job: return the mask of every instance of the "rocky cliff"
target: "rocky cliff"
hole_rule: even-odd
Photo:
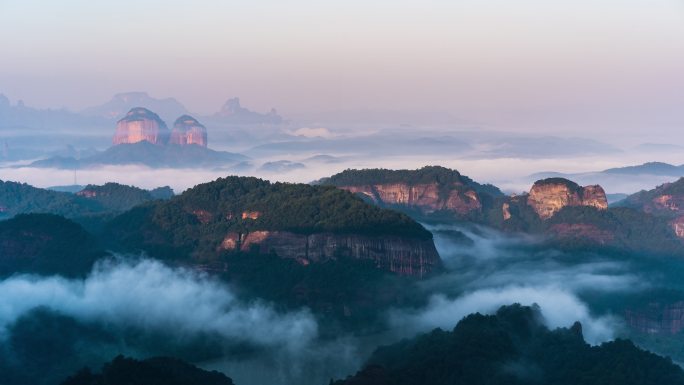
[[[550,178],[535,182],[531,189],[527,198],[527,202],[533,209],[541,219],[548,219],[564,207],[569,206],[588,206],[603,210],[607,209],[608,205],[606,195],[602,187],[598,185],[595,185],[582,187],[571,181],[563,178]]]
[[[188,115],[183,115],[176,120],[172,129],[170,139],[170,144],[183,145],[190,145],[192,144],[207,147],[207,132],[205,126],[201,124],[198,120]]]
[[[457,214],[464,215],[474,212],[481,212],[482,203],[476,191],[459,184],[453,184],[450,190],[444,193],[440,193],[440,186],[436,183],[410,185],[406,183],[398,183],[394,184],[380,184],[360,186],[340,186],[340,188],[355,193],[359,193],[364,195],[374,202],[384,205],[396,205],[414,208],[426,214],[442,211],[450,211]]]
[[[313,186],[301,184],[272,183],[255,178],[228,177],[197,186],[167,201],[141,206],[115,219],[110,225],[111,234],[122,243],[168,258],[172,252],[182,261],[189,262],[213,263],[221,260],[226,251],[254,252],[265,254],[273,252],[283,258],[293,259],[302,264],[323,262],[336,259],[373,261],[377,268],[403,275],[421,277],[433,271],[441,269],[441,260],[435,248],[431,233],[421,225],[402,213],[373,206],[346,191],[330,186]]]
[[[668,220],[671,227],[676,236],[680,238],[684,238],[684,177],[674,182],[662,184],[651,190],[639,192],[629,196],[617,204],[618,207],[627,207]]]
[[[352,234],[317,233],[313,234],[298,234],[290,232],[276,231],[255,231],[246,233],[232,232],[227,234],[220,246],[224,250],[256,251],[264,253],[274,252],[281,257],[292,258],[305,265],[340,257],[372,260],[379,268],[402,275],[421,277],[441,267],[441,261],[432,240],[416,240],[392,236],[375,237]]]
[[[490,204],[494,199],[504,195],[496,188],[489,185],[481,185],[462,175],[456,171],[441,167],[431,166],[416,170],[348,170],[320,182],[324,184],[331,184],[343,189],[360,195],[380,206],[392,207],[412,211],[417,211],[424,215],[439,213],[446,213],[459,218],[469,218],[476,217],[482,214],[484,208]]]
[[[168,143],[169,137],[169,131],[163,120],[155,113],[145,108],[137,107],[132,109],[121,119],[117,123],[116,131],[113,140],[113,145],[135,143],[145,141],[155,144],[163,145]]]

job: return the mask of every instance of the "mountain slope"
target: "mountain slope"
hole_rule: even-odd
[[[113,146],[102,152],[82,159],[55,157],[36,161],[31,164],[32,167],[51,168],[65,168],[69,169],[102,165],[119,165],[136,164],[154,167],[192,168],[226,166],[234,164],[248,159],[245,155],[213,150],[197,145],[170,145],[162,146],[153,144],[145,141],[134,143]]]
[[[436,166],[429,166],[414,170],[395,170],[379,169],[347,170],[343,172],[321,180],[318,183],[337,187],[360,195],[382,207],[390,207],[421,216],[430,217],[440,217],[466,219],[481,219],[485,211],[491,207],[496,199],[503,197],[503,193],[495,186],[480,184],[454,170]]]
[[[215,371],[206,371],[177,359],[162,357],[151,358],[143,360],[138,360],[121,356],[117,356],[110,362],[104,365],[100,373],[93,373],[88,369],[84,369],[64,381],[60,385],[193,385],[197,384],[206,385],[233,385],[233,381],[222,373]]]
[[[50,274],[59,274],[68,276],[81,275],[89,271],[96,260],[107,254],[100,248],[97,240],[79,225],[62,217],[48,214],[23,214],[4,221],[0,221],[0,276],[7,276],[19,273]]]
[[[272,183],[255,178],[227,177],[192,188],[166,202],[155,202],[138,207],[116,218],[109,224],[108,232],[126,246],[144,250],[154,256],[217,262],[223,253],[256,251],[263,254],[273,252],[281,256],[295,259],[305,264],[343,257],[372,260],[381,268],[402,274],[422,276],[442,266],[433,243],[431,233],[405,215],[369,205],[351,194],[329,186],[312,186],[301,184]]]
[[[584,342],[580,324],[576,323],[569,329],[548,330],[542,323],[539,308],[514,305],[501,307],[495,315],[472,314],[461,320],[451,332],[438,329],[415,338],[377,349],[369,360],[365,369],[345,380],[334,382],[333,385],[413,385],[482,384],[495,385],[499,384],[600,385],[618,384],[622,385],[663,384],[684,384],[684,371],[670,360],[642,350],[626,340],[618,340],[597,346],[590,346]]]

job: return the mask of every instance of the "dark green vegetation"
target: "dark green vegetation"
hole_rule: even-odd
[[[79,225],[62,217],[49,214],[22,214],[8,220],[0,221],[0,277],[18,273],[57,274],[68,276],[83,275],[89,271],[96,260],[107,255],[100,247],[97,240]]]
[[[676,181],[671,183],[666,183],[651,190],[637,192],[616,203],[615,206],[631,208],[642,211],[645,211],[670,219],[682,214],[682,210],[681,203],[684,199],[684,178],[681,178]],[[671,198],[660,203],[656,203],[658,198],[664,196],[670,196]]]
[[[612,249],[630,253],[639,253],[646,252],[663,255],[680,255],[684,253],[682,241],[677,238],[669,222],[666,218],[641,211],[635,208],[621,207],[613,207],[603,210],[588,206],[568,206],[563,208],[548,220],[541,220],[531,207],[523,195],[508,201],[511,218],[503,220],[500,209],[487,212],[488,225],[505,231],[547,235],[549,245],[566,249]]]
[[[431,233],[404,214],[372,206],[350,193],[331,186],[313,186],[301,184],[273,183],[250,177],[229,177],[199,185],[168,201],[157,201],[137,207],[111,221],[107,231],[123,244],[144,250],[154,257],[185,257],[190,256],[214,259],[222,241],[229,232],[244,232],[260,230],[279,231],[307,234],[326,232],[344,234],[357,234],[371,236],[399,236],[424,240],[432,238]],[[259,212],[257,219],[243,218],[244,212]]]
[[[260,297],[276,303],[285,308],[297,309],[307,305],[321,316],[329,319],[330,330],[336,329],[338,318],[346,329],[360,325],[374,327],[381,310],[408,301],[407,294],[412,287],[411,280],[379,269],[373,261],[334,257],[326,261],[308,264],[273,254],[260,254],[255,250],[235,251],[221,250],[220,245],[228,233],[261,230],[279,230],[302,234],[325,232],[373,237],[389,236],[431,241],[431,233],[404,214],[372,206],[350,193],[330,186],[272,183],[254,178],[227,177],[198,186],[168,200],[153,200],[150,191],[109,183],[103,186],[88,186],[77,195],[41,190],[25,185],[15,185],[27,189],[26,201],[32,193],[61,197],[65,202],[58,207],[69,207],[67,203],[91,208],[95,213],[105,207],[122,211],[131,202],[145,202],[120,215],[102,214],[76,217],[77,223],[85,224],[90,236],[81,226],[62,217],[51,215],[21,215],[0,223],[0,250],[5,252],[0,260],[0,273],[27,272],[42,274],[80,275],[87,272],[95,259],[106,255],[102,250],[137,253],[144,250],[148,255],[175,265],[190,266],[214,272],[235,285],[245,299]],[[243,218],[243,212],[258,212],[257,219]],[[71,215],[84,214],[75,208]]]
[[[92,214],[100,211],[99,205],[95,202],[74,195],[70,193],[47,190],[34,187],[27,184],[5,181],[0,181],[0,218],[4,218],[11,217],[18,214],[35,212],[56,214],[68,217],[82,216]]]
[[[82,167],[98,165],[114,165],[137,164],[153,167],[192,168],[229,166],[249,159],[241,154],[213,150],[197,145],[156,145],[146,141],[142,141],[131,144],[121,144],[111,147],[100,153],[85,158],[79,159],[60,157],[55,157],[37,161],[32,163],[32,167],[60,168],[71,169]]]
[[[560,177],[551,177],[536,181],[534,184],[539,186],[550,185],[565,185],[571,193],[572,192],[576,193],[581,196],[582,191],[582,187],[578,184],[568,179]]]
[[[426,166],[420,169],[412,170],[366,169],[358,170],[349,169],[330,177],[319,180],[317,184],[330,185],[347,188],[356,187],[365,190],[359,196],[380,206],[395,209],[403,212],[420,221],[437,222],[451,222],[455,220],[482,223],[487,223],[487,216],[489,211],[500,206],[500,201],[505,200],[505,195],[495,186],[488,184],[480,184],[454,170],[439,166]],[[408,194],[407,188],[416,187],[420,197],[412,197],[416,201],[398,203],[382,198],[378,186],[385,190],[397,188],[402,189]],[[437,191],[437,196],[432,192],[435,187]]]
[[[495,198],[504,195],[497,187],[490,184],[480,184],[454,170],[439,166],[426,166],[416,170],[363,169],[359,170],[349,169],[328,178],[321,179],[318,183],[322,184],[338,186],[356,186],[380,184],[384,184],[405,183],[411,185],[437,183],[441,188],[450,189],[457,185],[462,185],[470,188],[479,193],[488,194]]]
[[[100,231],[104,223],[116,215],[128,210],[137,205],[158,199],[167,199],[173,196],[173,191],[168,187],[161,187],[149,191],[134,187],[111,182],[101,186],[89,185],[75,194],[38,188],[22,183],[0,181],[0,219],[10,218],[18,214],[35,213],[46,213],[58,215],[74,220],[89,230],[95,232]]]
[[[569,329],[548,330],[541,322],[541,315],[538,308],[514,305],[501,307],[495,315],[474,314],[462,319],[451,332],[438,329],[410,340],[377,349],[369,360],[366,368],[347,380],[333,382],[337,385],[394,385],[501,384],[605,385],[684,384],[684,371],[669,360],[642,350],[625,340],[619,340],[592,347],[584,342],[579,322]]]
[[[87,368],[80,371],[63,382],[62,385],[233,385],[233,381],[223,374],[215,371],[206,371],[184,362],[176,359],[161,357],[138,360],[117,355],[111,362],[104,365],[99,373],[93,373]]]
[[[220,276],[234,285],[241,297],[247,300],[257,297],[276,303],[286,309],[299,309],[306,307],[311,308],[321,321],[321,334],[327,337],[335,338],[340,331],[368,332],[384,327],[383,311],[391,307],[396,307],[419,304],[424,299],[418,294],[415,281],[411,278],[403,277],[378,269],[373,261],[344,258],[334,259],[305,266],[290,258],[281,258],[273,254],[267,255],[252,253],[232,253],[225,258],[228,269]]]
[[[158,188],[150,191],[131,186],[124,185],[110,182],[101,186],[93,185],[87,185],[84,189],[77,193],[78,196],[84,197],[99,204],[103,210],[122,212],[130,209],[145,202],[157,199],[168,199],[173,196],[173,192],[167,187]]]
[[[653,190],[637,193],[612,206],[606,211],[587,206],[563,208],[550,219],[542,220],[528,204],[526,195],[506,197],[494,186],[480,184],[454,170],[436,166],[431,166],[415,170],[389,170],[381,169],[349,170],[321,180],[320,183],[338,186],[364,186],[402,184],[411,185],[436,183],[439,187],[440,194],[444,195],[454,189],[469,188],[477,192],[482,205],[480,210],[472,210],[466,215],[423,208],[404,205],[386,205],[404,212],[415,219],[429,223],[452,223],[464,222],[481,224],[505,231],[538,234],[548,236],[550,245],[567,249],[590,248],[601,249],[613,249],[631,253],[647,252],[666,255],[684,255],[683,242],[676,237],[670,221],[683,213],[666,206],[653,203],[655,199],[663,195],[672,195],[674,204],[684,207],[684,178],[674,183],[666,184]],[[582,187],[569,179],[553,177],[537,181],[535,185],[564,184],[572,192],[582,195]],[[511,218],[504,219],[502,207],[506,204]],[[373,200],[382,206],[386,204]]]
[[[133,355],[141,357],[169,356],[178,357],[189,362],[200,362],[221,357],[228,353],[222,346],[219,338],[212,334],[190,338],[180,338],[174,331],[144,330],[122,327],[114,327],[110,324],[79,319],[45,307],[38,307],[26,313],[11,324],[7,325],[0,349],[0,385],[57,385],[84,367],[97,368],[119,354]],[[137,376],[141,376],[138,380],[150,380],[150,376],[157,376],[159,372],[149,372],[133,365],[118,367],[111,374],[130,376],[128,380],[134,381]],[[91,379],[95,381],[106,378],[106,364],[103,372],[104,378],[99,373],[79,380]],[[184,364],[176,369],[191,376],[192,370],[186,372]],[[174,370],[172,362],[166,369],[172,374]],[[169,379],[162,373],[158,379]],[[125,382],[122,384],[136,384],[139,382]],[[78,374],[74,380],[79,379]]]

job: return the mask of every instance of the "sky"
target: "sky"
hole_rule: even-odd
[[[461,119],[516,130],[590,133],[598,129],[618,133],[622,131],[677,132],[684,123],[684,0],[472,0],[374,1],[234,0],[230,1],[124,0],[117,1],[65,0],[60,1],[0,0],[0,93],[38,107],[80,109],[105,102],[116,92],[146,91],[155,97],[175,97],[195,113],[215,112],[228,97],[239,96],[245,106],[262,112],[275,106],[284,115],[295,116],[340,111],[378,110],[411,112],[427,116],[441,111]]]

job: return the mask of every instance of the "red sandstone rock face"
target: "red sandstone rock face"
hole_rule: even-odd
[[[481,202],[476,192],[470,189],[463,190],[462,185],[456,185],[445,195],[440,194],[439,187],[436,183],[410,185],[403,183],[383,184],[360,186],[343,186],[339,187],[354,193],[361,193],[378,203],[389,205],[400,205],[415,208],[427,214],[442,210],[446,210],[463,215],[473,212],[480,212],[482,208]]]
[[[203,147],[207,147],[207,132],[205,127],[194,118],[188,115],[183,115],[176,120],[171,133],[170,144],[183,145],[188,145],[195,144]]]
[[[143,141],[147,141],[154,144],[167,144],[169,137],[169,131],[165,123],[160,119],[158,115],[144,108],[138,107],[130,110],[125,117],[118,121],[116,131],[113,140],[113,145],[135,143]]]
[[[292,258],[303,264],[323,261],[336,257],[347,257],[359,259],[373,259],[379,268],[402,275],[422,277],[429,273],[442,267],[440,258],[432,241],[407,240],[399,237],[371,237],[355,235],[343,235],[328,233],[322,233],[307,235],[288,232],[253,231],[249,233],[237,233],[233,232],[226,235],[220,247],[225,250],[234,250],[249,251],[255,248],[262,253],[274,252],[281,257]]]
[[[671,304],[651,303],[644,309],[636,310],[626,310],[625,315],[627,323],[630,327],[643,333],[654,334],[676,334],[684,329],[684,302],[680,301]]]
[[[548,219],[564,207],[569,206],[590,206],[602,210],[607,209],[608,205],[605,193],[601,186],[596,185],[581,187],[570,181],[558,178],[554,178],[536,182],[532,187],[528,196],[527,201],[541,219]]]
[[[676,236],[679,238],[684,238],[684,216],[681,216],[676,218],[672,221],[670,223],[674,231]]]

